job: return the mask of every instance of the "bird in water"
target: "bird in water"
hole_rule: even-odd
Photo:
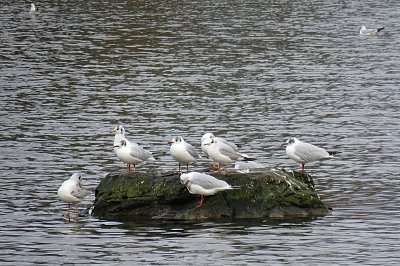
[[[92,192],[81,186],[82,174],[80,173],[74,173],[68,180],[64,181],[58,190],[57,194],[58,194],[59,199],[66,203],[68,203],[68,211],[65,215],[65,216],[70,222],[70,210],[71,204],[75,205],[75,219],[77,222],[78,214],[78,203],[80,203],[83,199],[84,198]]]
[[[360,29],[360,35],[369,36],[376,35],[376,34],[384,29],[384,27],[378,28],[366,28],[363,24]]]

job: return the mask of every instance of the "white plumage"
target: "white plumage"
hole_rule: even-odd
[[[186,187],[191,194],[201,195],[201,198],[199,202],[196,206],[196,208],[200,208],[203,204],[206,196],[213,195],[221,191],[230,190],[235,188],[226,182],[218,179],[210,175],[204,173],[194,172],[190,172],[192,173],[182,174],[180,177],[181,183],[186,186]]]
[[[147,161],[155,161],[155,159],[150,152],[144,149],[136,143],[129,141],[125,136],[125,131],[122,125],[118,125],[112,130],[115,134],[114,143],[114,150],[117,156],[122,162],[126,163],[128,168],[128,172],[132,171],[131,170],[131,163],[134,167],[134,171],[137,164]]]
[[[303,142],[298,139],[293,137],[288,139],[282,146],[286,146],[286,152],[288,157],[293,160],[301,164],[302,166],[302,171],[304,171],[304,165],[311,162],[325,160],[334,157],[324,149],[309,143]]]
[[[189,163],[191,163],[196,162],[199,157],[200,159],[200,157],[194,147],[190,144],[186,142],[185,141],[181,136],[178,136],[173,138],[171,142],[168,142],[171,144],[170,149],[170,153],[173,158],[178,162],[179,166],[179,171],[177,172],[181,173],[181,163],[183,163],[187,165],[187,173],[189,169]]]
[[[57,194],[58,194],[59,199],[63,201],[64,202],[68,203],[68,212],[66,215],[69,220],[70,214],[70,205],[74,203],[76,210],[76,220],[77,218],[77,204],[82,201],[83,197],[84,198],[91,193],[90,191],[82,187],[81,183],[82,175],[83,174],[78,173],[74,173],[68,180],[64,181],[58,190]]]
[[[368,36],[375,35],[380,31],[384,29],[384,27],[380,28],[376,28],[372,29],[366,28],[363,24],[360,29],[360,35],[364,35]]]

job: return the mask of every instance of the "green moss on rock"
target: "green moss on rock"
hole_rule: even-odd
[[[194,208],[200,196],[190,194],[181,183],[178,174],[161,174],[135,173],[131,174],[116,172],[110,173],[101,181],[96,190],[96,197],[93,212],[95,216],[102,217],[124,216],[130,219],[148,217],[157,218],[195,220],[201,219],[236,218],[283,218],[315,216],[328,214],[330,208],[321,201],[314,188],[314,182],[310,175],[300,172],[290,172],[274,169],[262,169],[255,172],[245,174],[239,173],[231,173],[226,176],[214,176],[240,188],[220,193],[206,198],[204,206],[199,209]]]

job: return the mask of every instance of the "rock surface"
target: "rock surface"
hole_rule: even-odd
[[[232,219],[251,218],[287,218],[310,217],[326,215],[330,212],[330,207],[323,203],[314,189],[314,183],[311,176],[302,172],[296,172],[274,169],[257,169],[257,171],[248,173],[231,173],[225,176],[213,175],[217,178],[224,180],[233,186],[240,186],[240,189],[236,189],[219,193],[213,196],[206,197],[203,208],[196,209],[195,206],[200,197],[189,193],[185,187],[180,183],[179,175],[171,173],[133,173],[113,172],[109,174],[101,181],[96,189],[94,206],[92,212],[96,217],[111,218],[116,217],[128,219],[154,218],[165,219],[176,219],[191,220],[228,218]]]

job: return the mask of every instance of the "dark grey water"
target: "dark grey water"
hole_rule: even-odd
[[[399,160],[400,132],[399,96],[400,70],[399,1],[108,1],[40,1],[38,14],[29,15],[29,2],[4,0],[0,4],[1,39],[0,44],[0,115],[1,176],[0,197],[0,265],[55,264],[90,264],[147,265],[152,264],[191,265],[340,264],[382,265],[396,264],[400,262]],[[85,186],[94,188],[105,174],[123,167],[112,152],[113,137],[109,131],[118,123],[123,123],[129,137],[160,156],[160,160],[154,165],[139,166],[141,172],[152,166],[168,171],[177,167],[170,156],[167,141],[179,134],[200,150],[200,136],[207,131],[242,144],[242,152],[255,156],[268,167],[298,168],[279,146],[290,135],[340,152],[334,160],[309,165],[308,170],[314,177],[321,198],[333,207],[333,214],[315,220],[293,221],[253,221],[180,223],[164,221],[108,221],[83,216],[78,223],[68,223],[61,217],[66,206],[57,199],[56,190],[75,170],[85,173]],[[361,25],[386,27],[380,36],[362,37],[357,34]],[[92,195],[81,204],[81,209],[89,207],[94,199]],[[200,169],[209,162],[205,159],[194,166]]]

